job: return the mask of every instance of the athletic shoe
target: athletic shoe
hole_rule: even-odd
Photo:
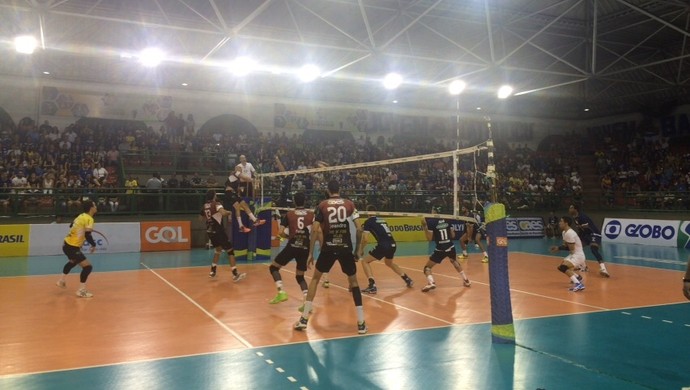
[[[467,259],[469,257],[468,254],[463,254],[465,253],[461,254],[458,256],[462,259]]]
[[[414,281],[411,279],[409,278],[405,280],[406,285],[408,288],[412,288],[414,284]]]
[[[577,283],[579,284],[575,284],[573,287],[569,288],[569,291],[575,292],[580,291],[585,289],[585,287],[583,283]]]
[[[606,269],[600,269],[599,273],[600,275],[601,276],[605,278],[610,278],[610,274],[608,273]]]
[[[368,330],[368,329],[365,322],[364,321],[360,323],[358,321],[358,334],[366,334]]]
[[[427,284],[427,285],[423,287],[421,291],[423,292],[427,292],[436,288],[436,287],[435,283],[430,283],[432,284]]]
[[[233,280],[234,282],[238,282],[246,278],[246,273],[239,273],[237,274],[233,274]]]
[[[488,256],[484,256],[481,261],[483,262],[481,263],[487,263],[489,262],[489,258]]]
[[[58,280],[56,283],[57,286],[61,288],[66,288],[66,282],[62,280]]]
[[[93,294],[85,289],[83,288],[81,289],[79,289],[76,293],[77,296],[83,298],[89,298],[93,297]]]
[[[375,295],[377,292],[377,287],[375,286],[370,286],[366,288],[361,291],[368,294]]]
[[[463,285],[466,287],[470,287],[471,285],[471,281],[469,280],[464,280]]]
[[[239,229],[240,232],[243,233],[247,233],[251,232],[251,229],[245,226],[241,226]]]
[[[323,288],[329,288],[330,286],[330,284],[328,280],[324,280],[322,284]]]
[[[253,226],[255,227],[260,226],[266,223],[267,222],[263,219],[257,219],[253,222]]]
[[[307,328],[308,319],[302,317],[301,316],[297,323],[296,322],[293,329],[301,331]]]
[[[217,272],[217,267],[212,265],[211,270],[209,273],[209,278],[214,278],[216,276]]]
[[[288,300],[288,297],[287,292],[283,291],[279,291],[275,297],[270,301],[268,302],[271,304],[276,304]]]

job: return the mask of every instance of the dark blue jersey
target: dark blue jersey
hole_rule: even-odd
[[[428,230],[432,232],[434,242],[436,243],[436,250],[442,251],[446,251],[454,246],[452,239],[452,228],[449,222],[443,219],[427,219],[427,226]]]
[[[392,235],[391,231],[385,220],[379,217],[372,216],[367,219],[362,226],[363,231],[371,233],[375,238],[378,243],[386,243],[395,244],[395,240]]]
[[[573,218],[576,230],[580,236],[586,236],[591,235],[600,236],[601,232],[600,230],[590,217],[584,214],[580,213],[575,217]]]

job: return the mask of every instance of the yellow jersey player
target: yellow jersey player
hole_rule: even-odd
[[[75,294],[82,298],[90,298],[94,295],[86,289],[86,282],[93,267],[81,250],[85,241],[91,244],[90,253],[94,252],[96,248],[96,243],[92,236],[94,224],[94,216],[97,211],[97,207],[93,201],[86,201],[82,204],[83,208],[83,213],[76,217],[70,225],[70,230],[63,243],[63,253],[68,257],[68,262],[64,265],[62,277],[57,283],[57,287],[66,288],[66,277],[69,273],[76,265],[80,265],[82,269],[80,276],[80,287]]]

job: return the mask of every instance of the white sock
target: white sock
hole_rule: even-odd
[[[282,280],[278,280],[280,281],[276,281],[275,283],[278,290],[279,291],[281,291],[283,286],[283,284]]]
[[[463,280],[467,280],[468,278],[466,276],[464,271],[460,271],[460,275],[462,276]]]
[[[573,281],[574,284],[578,284],[581,282],[578,279],[576,274],[575,274],[570,277],[571,281]]]
[[[364,322],[364,315],[363,306],[356,306],[357,317],[358,319],[358,323],[360,323]]]
[[[599,263],[600,269],[606,271],[606,267],[604,263]]]
[[[257,218],[256,218],[252,212],[247,212],[247,214],[251,221],[255,222]]]
[[[311,313],[312,307],[312,301],[305,301],[304,306],[302,317],[308,319]]]
[[[80,290],[85,290],[86,288],[86,283],[80,283]]]
[[[243,227],[245,225],[243,225],[241,217],[236,217],[238,224],[239,227]]]
[[[427,275],[427,279],[429,284],[435,284],[434,279],[432,275]]]

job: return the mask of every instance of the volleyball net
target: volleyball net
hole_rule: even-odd
[[[283,212],[291,209],[289,201],[293,192],[301,191],[307,195],[307,207],[313,207],[327,197],[324,193],[329,180],[337,180],[340,185],[340,195],[354,201],[359,213],[368,216],[394,217],[386,220],[391,227],[391,219],[395,219],[392,230],[397,241],[421,241],[426,240],[420,224],[420,218],[444,219],[451,223],[458,239],[465,232],[466,222],[476,223],[478,213],[486,224],[492,318],[491,339],[496,343],[515,343],[507,263],[508,257],[505,207],[496,201],[496,189],[498,177],[494,164],[493,141],[490,139],[474,146],[449,151],[359,163],[328,166],[319,160],[316,167],[260,174],[258,178],[262,199],[272,197],[275,204],[266,206]]]
[[[297,191],[305,192],[312,206],[323,198],[327,182],[333,178],[340,183],[341,195],[353,200],[362,214],[395,217],[432,217],[471,221],[463,210],[478,208],[489,199],[490,182],[486,173],[489,141],[468,148],[406,157],[342,165],[323,166],[261,174],[258,178],[262,198],[273,198],[275,210],[289,210],[290,195]]]

